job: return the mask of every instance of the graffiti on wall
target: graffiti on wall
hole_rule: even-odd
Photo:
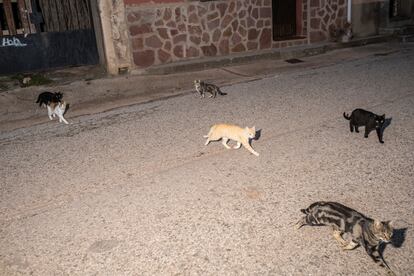
[[[0,41],[0,47],[23,47],[27,46],[27,44],[20,41],[20,39],[16,37],[9,37],[5,38],[2,38]]]

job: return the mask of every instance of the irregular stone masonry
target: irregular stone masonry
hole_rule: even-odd
[[[143,68],[153,65],[168,63],[184,59],[227,55],[235,53],[293,46],[307,43],[307,39],[300,39],[284,41],[272,41],[272,0],[228,0],[226,1],[211,1],[205,2],[193,1],[168,4],[127,5],[126,10],[135,66]],[[333,1],[337,7],[342,0],[310,0],[311,4],[311,28],[313,40],[326,38],[327,26],[340,17],[338,12],[328,12],[334,8]],[[303,0],[302,9],[303,17],[301,35],[307,35],[307,0]],[[317,30],[316,20],[326,29]],[[325,18],[326,14],[330,14],[326,22]]]
[[[337,29],[342,29],[347,19],[347,1],[343,0],[310,0],[310,28],[309,32],[310,38],[310,42],[314,42],[325,41],[330,38],[330,31]]]

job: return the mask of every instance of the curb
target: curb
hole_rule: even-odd
[[[282,49],[278,49],[264,50],[259,52],[238,54],[220,57],[215,57],[186,61],[182,61],[164,65],[158,65],[142,70],[132,70],[130,74],[147,75],[164,75],[183,72],[194,71],[198,71],[225,66],[241,64],[254,60],[274,59],[275,60],[298,58],[323,54],[329,51],[345,48],[362,46],[370,44],[385,42],[396,40],[395,35],[380,35],[370,37],[352,40],[353,41],[342,43],[336,43],[332,42],[290,47]]]

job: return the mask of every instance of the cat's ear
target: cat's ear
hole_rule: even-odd
[[[251,128],[253,132],[256,132],[256,129],[254,125],[252,128]]]
[[[389,226],[389,227],[393,227],[394,222],[392,221],[386,221],[383,223]]]
[[[377,229],[381,229],[383,223],[379,220],[376,220],[375,218],[374,223],[374,227]]]
[[[385,114],[384,114],[382,115],[380,116],[385,119]]]

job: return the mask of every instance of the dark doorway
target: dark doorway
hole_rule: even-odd
[[[297,9],[296,0],[272,0],[272,5],[273,27],[273,40],[282,40],[295,38],[297,34],[296,32],[297,28],[297,17],[296,19]]]
[[[3,0],[0,13],[5,16],[0,16],[0,74],[8,74],[22,72],[35,71],[73,66],[94,65],[99,63],[99,57],[93,23],[91,6],[90,1],[96,0],[68,0],[64,1],[46,0]]]

